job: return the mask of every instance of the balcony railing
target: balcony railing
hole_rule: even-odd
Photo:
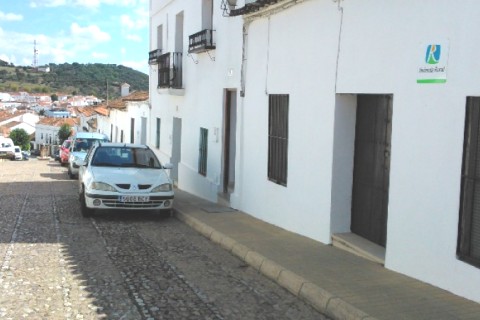
[[[162,49],[156,49],[154,50],[149,52],[149,59],[148,63],[151,65],[158,64],[158,60],[162,52]]]
[[[160,55],[158,62],[158,88],[170,88],[181,89],[183,84],[182,83],[182,52],[171,52]]]
[[[245,0],[245,5],[246,6],[235,9],[230,10],[230,16],[236,16],[248,14],[258,11],[262,9],[278,2],[280,1],[278,0]]]
[[[215,44],[213,41],[213,30],[206,29],[189,36],[189,48],[188,52],[191,53],[197,53],[204,52],[206,51],[215,49]]]

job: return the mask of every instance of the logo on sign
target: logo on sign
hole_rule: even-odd
[[[441,45],[436,44],[432,44],[427,46],[425,61],[428,64],[438,64],[440,60],[441,54]]]

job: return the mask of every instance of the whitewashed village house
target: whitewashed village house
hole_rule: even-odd
[[[96,108],[98,114],[99,108],[105,109],[103,117],[97,117],[97,124],[98,128],[97,132],[105,133],[110,139],[110,141],[115,142],[138,143],[147,144],[148,131],[147,127],[150,110],[149,97],[148,92],[143,91],[129,92],[128,87],[122,86],[122,96],[107,103],[103,104]]]
[[[78,119],[72,118],[54,118],[44,117],[36,124],[35,137],[35,144],[34,149],[39,149],[41,145],[58,145],[60,140],[59,141],[58,133],[63,124],[68,124],[75,132],[78,123]]]
[[[331,0],[236,1],[236,6],[229,6],[227,1],[164,0],[150,2],[150,143],[162,160],[175,164],[172,174],[180,188],[210,200],[227,199],[231,206],[273,224],[327,244],[347,233],[378,245],[385,253],[379,259],[387,268],[435,285],[480,303],[480,208],[474,204],[477,199],[475,169],[480,157],[476,148],[479,130],[480,104],[480,67],[475,56],[480,45],[471,31],[479,29],[480,2],[472,1],[423,1],[419,2]]]

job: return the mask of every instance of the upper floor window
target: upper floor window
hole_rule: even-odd
[[[156,48],[161,50],[162,48],[163,50],[163,25],[159,25],[157,28],[157,46]]]
[[[213,29],[213,0],[202,0],[202,30],[209,29],[209,30]]]

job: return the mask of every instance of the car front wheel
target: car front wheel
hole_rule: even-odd
[[[72,172],[70,168],[70,167],[69,165],[68,171],[68,175],[70,179],[74,179],[75,177],[75,176]]]

